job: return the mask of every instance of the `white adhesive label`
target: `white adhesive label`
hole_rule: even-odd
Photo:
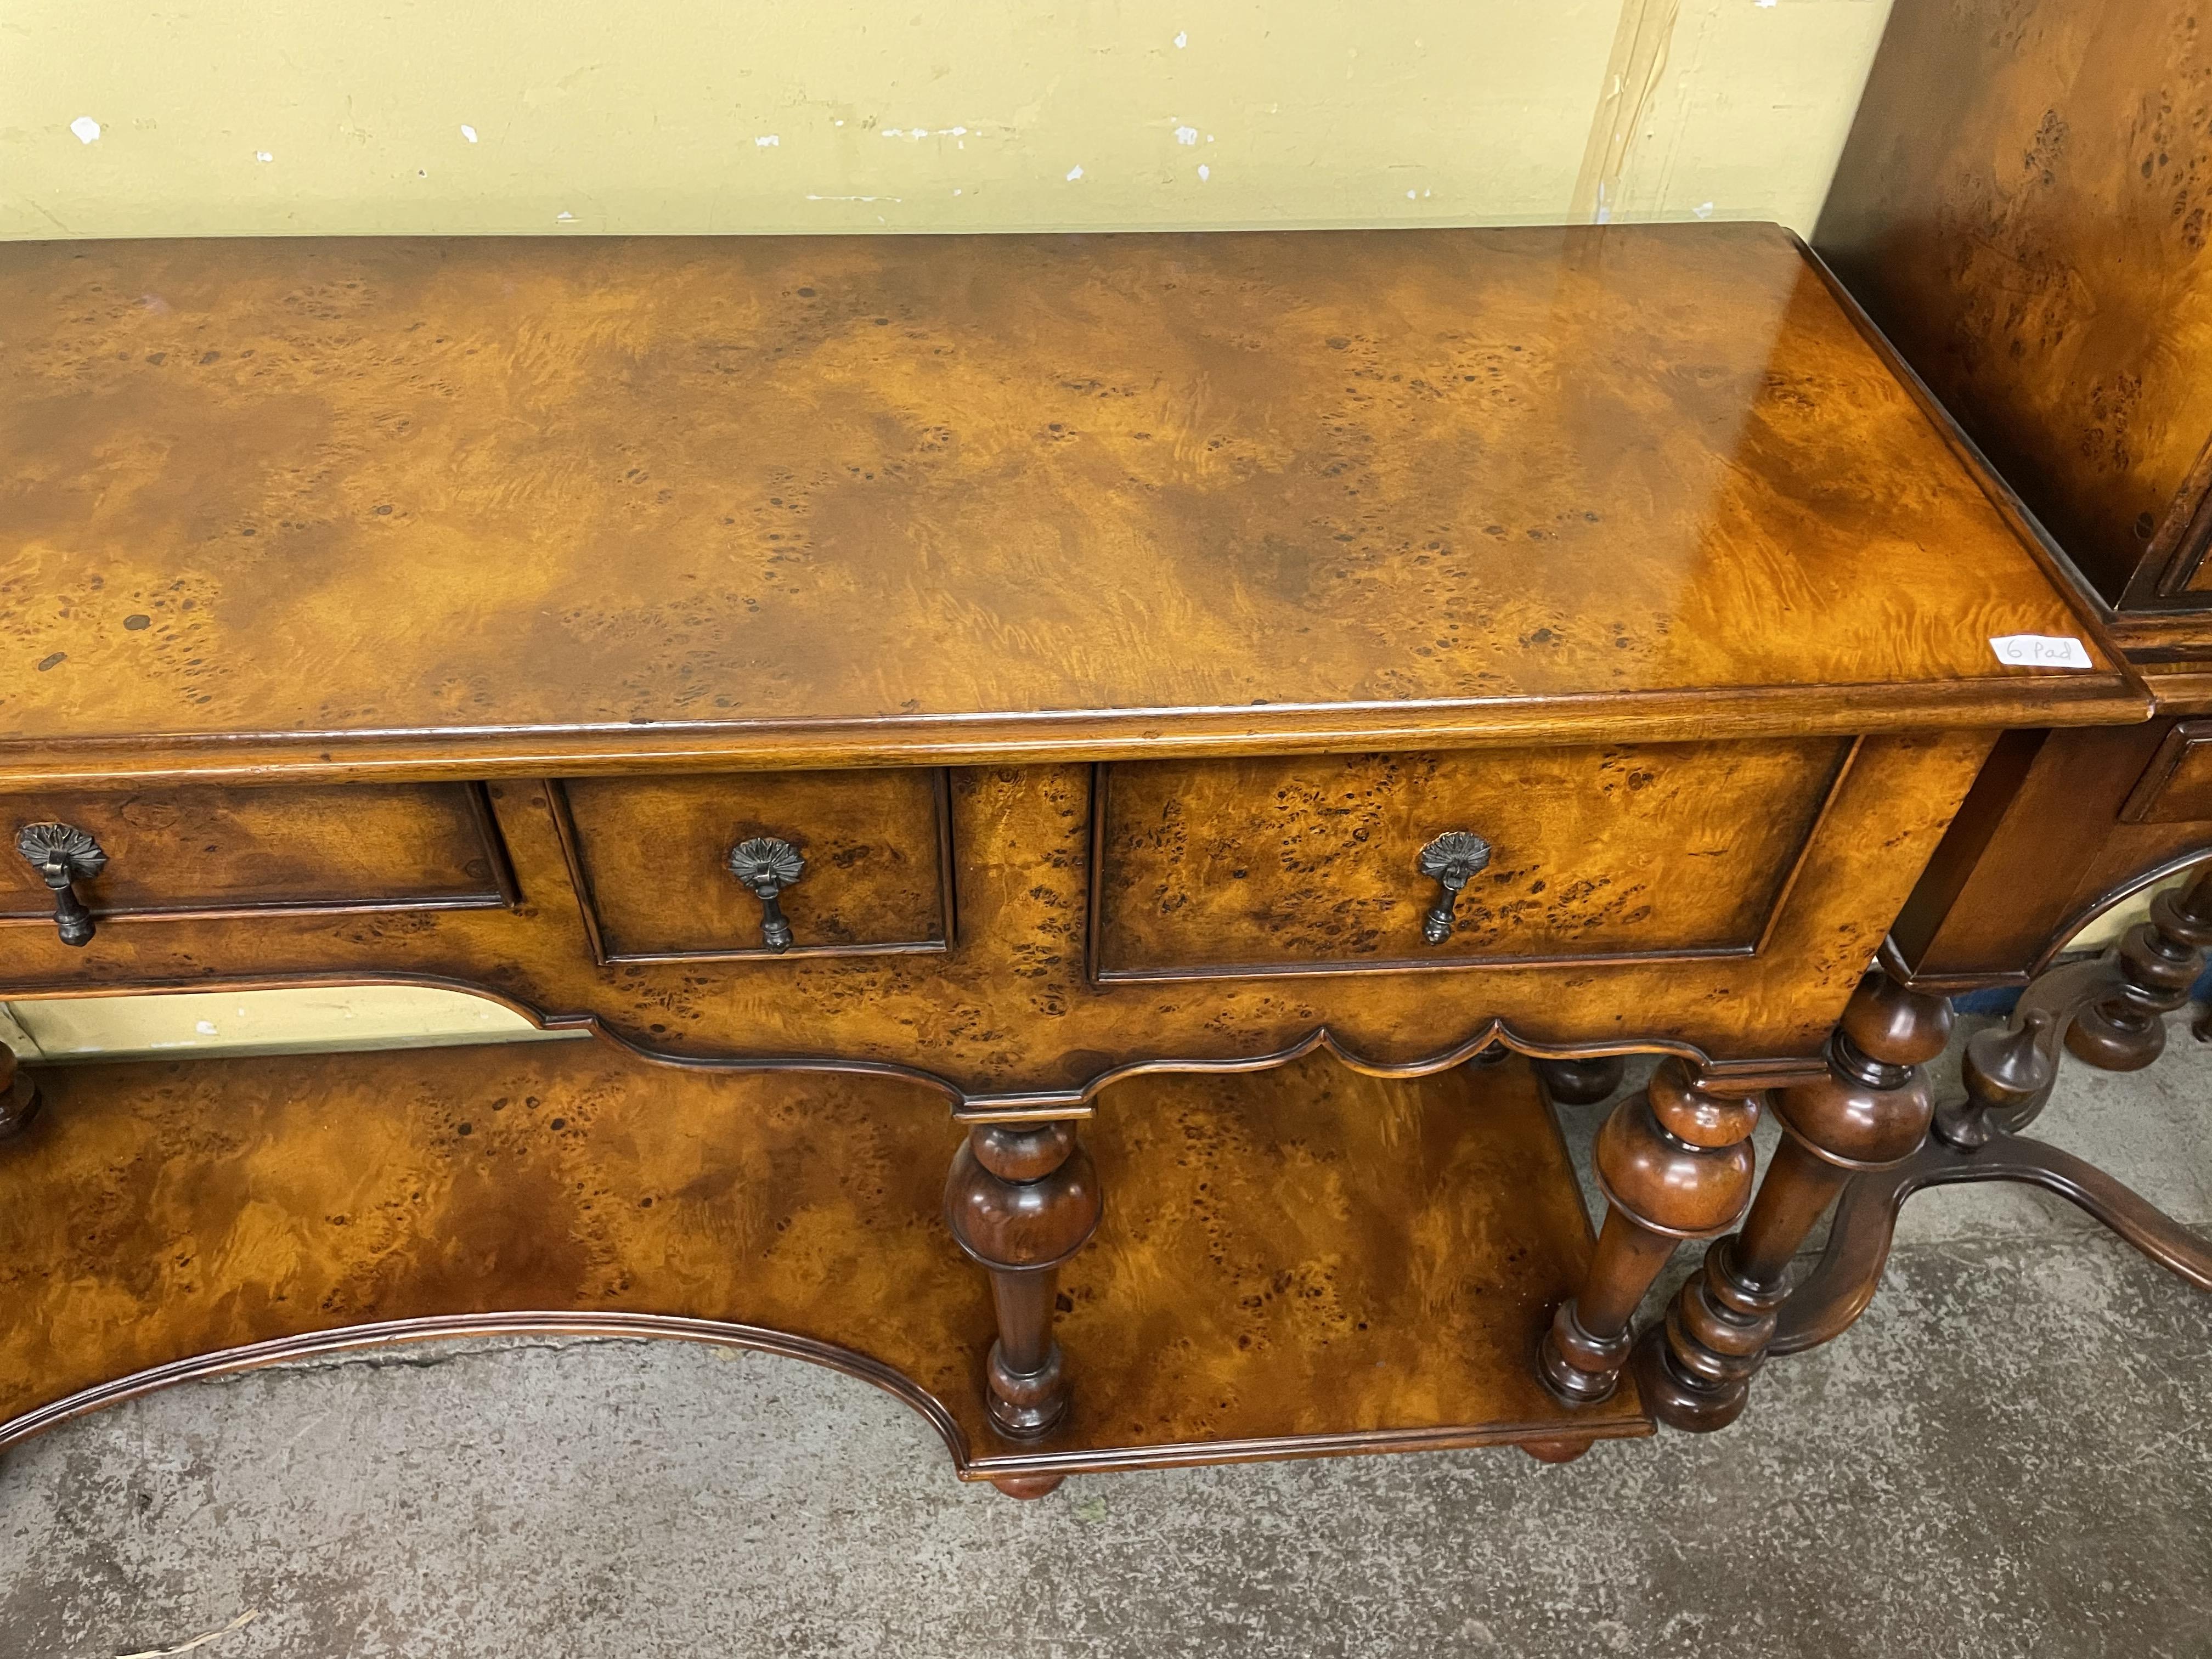
[[[2034,668],[2092,669],[2094,665],[2083,643],[2077,637],[2018,635],[1991,638],[1990,642],[2000,662],[2007,665]]]

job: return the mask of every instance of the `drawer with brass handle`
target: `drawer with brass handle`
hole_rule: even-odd
[[[1848,742],[1813,739],[1107,764],[1100,767],[1095,799],[1091,973],[1103,981],[1749,954],[1756,950],[1842,769]]]
[[[720,773],[663,777],[572,778],[549,785],[556,821],[597,960],[615,963],[942,951],[951,944],[953,917],[948,808],[944,773],[937,768],[854,771]]]
[[[109,924],[388,910],[488,908],[513,903],[516,893],[507,855],[480,787],[468,783],[432,783],[245,787],[191,786],[130,790],[69,789],[0,795],[0,925],[53,927],[64,944],[85,947]]]
[[[91,915],[76,890],[77,883],[94,880],[105,869],[107,856],[93,836],[76,825],[59,822],[36,822],[21,826],[15,837],[15,849],[54,895],[54,921],[60,942],[75,948],[88,945],[96,932]]]

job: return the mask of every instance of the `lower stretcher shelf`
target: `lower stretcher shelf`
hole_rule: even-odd
[[[1518,1059],[1403,1082],[1366,1078],[1319,1054],[1269,1073],[1140,1077],[1112,1086],[1084,1129],[1107,1198],[1104,1224],[1062,1273],[1059,1333],[1074,1393],[1068,1417],[1035,1443],[1000,1438],[983,1414],[981,1365],[994,1330],[986,1278],[955,1247],[939,1217],[943,1175],[963,1135],[935,1096],[890,1078],[825,1073],[744,1073],[659,1065],[595,1042],[379,1053],[89,1065],[40,1071],[44,1109],[22,1136],[0,1144],[0,1447],[110,1401],[187,1377],[339,1346],[517,1328],[670,1335],[793,1353],[874,1382],[919,1408],[944,1437],[963,1477],[985,1480],[1286,1455],[1522,1442],[1550,1449],[1650,1431],[1630,1384],[1601,1406],[1566,1408],[1540,1386],[1531,1362],[1549,1308],[1579,1281],[1591,1237],[1565,1149],[1530,1068]]]

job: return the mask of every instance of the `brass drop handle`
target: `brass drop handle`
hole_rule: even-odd
[[[727,866],[731,873],[759,899],[763,907],[763,940],[767,949],[781,954],[794,942],[792,929],[781,909],[778,895],[800,879],[805,867],[804,858],[789,842],[773,837],[754,837],[738,843],[728,854]]]
[[[1439,835],[1421,849],[1416,861],[1419,872],[1440,884],[1437,902],[1423,915],[1423,936],[1431,945],[1443,943],[1454,930],[1455,899],[1469,880],[1489,863],[1492,850],[1489,842],[1471,832],[1455,830]]]
[[[67,823],[50,822],[28,824],[20,829],[15,840],[16,851],[33,866],[54,896],[55,921],[62,943],[80,948],[90,941],[96,932],[92,917],[73,888],[73,881],[94,879],[105,868],[108,857],[91,834]]]

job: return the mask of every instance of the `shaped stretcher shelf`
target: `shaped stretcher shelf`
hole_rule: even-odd
[[[981,1365],[994,1329],[985,1275],[960,1255],[939,1219],[942,1177],[962,1133],[935,1096],[877,1076],[673,1067],[586,1042],[374,1054],[107,1064],[41,1070],[44,1111],[0,1152],[0,1447],[105,1405],[180,1380],[342,1346],[513,1330],[669,1335],[795,1355],[877,1383],[926,1415],[969,1480],[1267,1457],[1522,1442],[1550,1449],[1650,1431],[1629,1384],[1604,1405],[1572,1410],[1551,1399],[1531,1367],[1547,1309],[1580,1279],[1591,1238],[1565,1150],[1530,1068],[1519,1060],[1402,1082],[1364,1078],[1319,1054],[1265,1073],[1139,1077],[1111,1087],[1085,1130],[1107,1196],[1103,1226],[1062,1273],[1060,1335],[1074,1392],[1069,1417],[1045,1440],[1017,1445],[994,1433],[981,1407]]]

